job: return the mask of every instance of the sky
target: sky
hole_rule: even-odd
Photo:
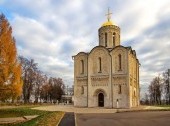
[[[112,13],[112,21],[118,25],[121,29],[121,44],[124,46],[131,46],[136,52],[141,65],[140,68],[140,82],[141,90],[144,94],[150,82],[154,77],[170,68],[170,1],[168,0],[126,0],[68,0],[0,0],[0,12],[4,14],[10,23],[13,29],[13,35],[16,39],[18,54],[30,59],[34,59],[38,64],[40,70],[41,70],[49,76],[58,77],[63,78],[65,84],[70,86],[73,85],[74,69],[74,62],[71,57],[81,51],[88,52],[94,47],[98,45],[98,30],[106,20],[106,15],[108,7],[109,7]]]

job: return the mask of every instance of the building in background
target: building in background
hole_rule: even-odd
[[[62,94],[61,102],[67,104],[72,104],[73,102],[73,98],[72,100],[73,96],[73,92],[74,93],[73,89],[73,85],[72,87],[68,87],[68,84],[64,90],[65,94],[63,96]]]

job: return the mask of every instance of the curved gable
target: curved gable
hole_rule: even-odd
[[[112,67],[113,65],[112,70],[112,72],[115,74],[120,73],[118,74],[122,73],[122,74],[126,73],[127,69],[127,54],[128,52],[126,47],[122,46],[116,46],[116,47],[112,49],[110,53],[112,57]]]
[[[96,51],[100,51],[100,50],[106,54],[110,55],[108,50],[103,46],[98,46],[94,47],[89,53],[89,56],[96,52]]]
[[[117,46],[110,51],[110,53],[113,51],[120,50],[118,49],[125,51],[127,50],[127,48],[121,45],[120,45],[118,46]]]
[[[77,55],[73,56],[73,57],[77,59],[83,56],[87,57],[88,55],[88,53],[83,52],[79,52]]]
[[[108,74],[110,73],[111,61],[111,56],[108,50],[106,50],[108,49],[102,46],[96,46],[96,47],[92,49],[88,56],[89,73],[92,74],[96,74],[101,73]]]

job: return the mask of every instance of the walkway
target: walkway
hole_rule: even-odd
[[[83,108],[75,107],[72,105],[64,105],[66,106],[62,105],[53,105],[51,106],[43,106],[32,108],[35,109],[41,110],[52,111],[62,111],[67,112],[82,113],[114,113],[118,110],[114,109],[100,108],[101,107],[91,108]]]
[[[76,122],[77,126],[170,126],[170,111],[146,111],[144,112],[133,112],[117,113],[113,114],[109,113],[97,114],[76,114]]]
[[[16,117],[4,118],[0,118],[0,125],[3,124],[14,123],[18,122],[22,122],[30,120],[34,118],[38,117],[38,115],[32,115],[30,116]]]
[[[74,113],[72,112],[66,112],[64,116],[60,122],[58,126],[75,126],[75,120]]]

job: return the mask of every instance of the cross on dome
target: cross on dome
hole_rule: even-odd
[[[112,12],[111,14],[109,7],[108,9],[108,13],[106,14],[108,21],[109,22],[111,18],[111,16]]]

